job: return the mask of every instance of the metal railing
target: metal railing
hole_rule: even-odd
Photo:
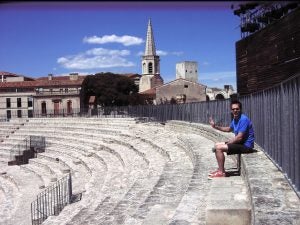
[[[72,183],[71,174],[64,177],[51,186],[46,189],[38,195],[36,200],[31,203],[31,215],[32,225],[39,225],[43,223],[49,216],[55,216],[59,214],[63,209],[66,205],[71,203],[72,195]]]
[[[45,137],[41,136],[33,136],[31,135],[20,141],[10,149],[10,160],[7,165],[16,165],[27,164],[29,159],[32,158],[36,157],[36,153],[44,152],[46,146]]]
[[[276,87],[253,94],[240,99],[244,106],[244,112],[249,115],[253,122],[255,130],[255,135],[256,143],[263,148],[265,152],[273,162],[284,174],[299,196],[300,186],[300,99],[300,76],[297,77],[282,83]]]

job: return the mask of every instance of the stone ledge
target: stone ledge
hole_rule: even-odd
[[[242,178],[235,176],[236,177],[231,177],[216,179],[212,180],[211,188],[209,194],[209,198],[208,205],[206,209],[206,225],[251,225],[251,209],[250,202],[248,196],[248,192],[245,184]]]

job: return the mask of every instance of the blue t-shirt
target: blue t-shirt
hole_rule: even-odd
[[[233,119],[230,125],[230,127],[233,131],[236,137],[240,131],[241,132],[244,134],[242,142],[243,145],[249,148],[253,148],[254,146],[254,132],[252,123],[248,117],[246,115],[242,114],[241,114],[240,118],[235,120],[236,119]]]

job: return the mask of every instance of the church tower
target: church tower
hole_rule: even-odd
[[[140,80],[139,88],[139,92],[142,92],[152,88],[163,84],[163,80],[160,75],[160,59],[158,55],[156,55],[156,51],[153,33],[152,27],[151,20],[149,19],[147,31],[146,45],[144,54],[142,57],[142,76]]]

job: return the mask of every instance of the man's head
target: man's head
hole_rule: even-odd
[[[240,115],[241,114],[242,106],[241,102],[237,101],[239,100],[235,100],[231,102],[231,112],[233,115],[234,119],[238,118]]]

